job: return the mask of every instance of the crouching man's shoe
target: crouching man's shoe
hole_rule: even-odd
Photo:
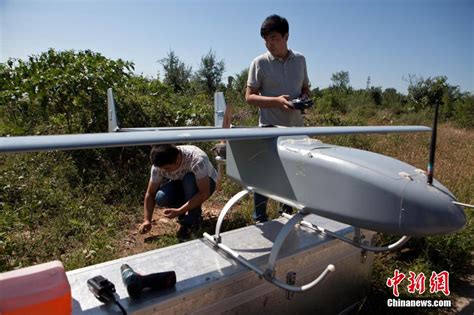
[[[179,241],[185,241],[190,239],[191,235],[191,228],[185,225],[181,225],[176,235]]]

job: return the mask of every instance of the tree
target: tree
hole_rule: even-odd
[[[383,98],[382,89],[381,87],[370,87],[370,89],[368,90],[375,104],[378,106],[382,105]]]
[[[400,93],[394,88],[386,88],[382,94],[382,98],[384,106],[391,107],[395,107],[399,106],[404,99],[404,95]]]
[[[173,50],[170,50],[166,58],[159,60],[159,63],[163,66],[164,70],[164,83],[172,87],[175,92],[181,92],[185,90],[189,87],[190,78],[191,78],[192,67],[186,66],[184,62],[180,60]]]
[[[349,83],[350,81],[349,76],[349,72],[347,71],[341,71],[334,73],[331,78],[331,80],[333,83],[332,87],[347,92],[350,88]]]
[[[468,92],[463,94],[459,99],[455,101],[454,106],[454,110],[453,117],[458,126],[468,128],[474,128],[474,96]]]
[[[222,80],[222,76],[225,70],[225,64],[223,60],[218,61],[214,52],[211,49],[206,55],[201,58],[201,64],[199,69],[196,74],[196,79],[200,86],[211,96],[217,89]]]
[[[239,73],[235,75],[235,79],[233,83],[233,87],[241,96],[245,95],[245,91],[246,91],[249,68],[245,68]]]
[[[446,105],[442,110],[447,118],[451,115],[453,109],[452,104],[460,95],[459,87],[448,85],[446,76],[429,77],[426,79],[413,75],[409,75],[408,100],[414,105],[415,109],[421,109],[433,106],[437,103]]]

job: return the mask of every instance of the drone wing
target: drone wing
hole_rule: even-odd
[[[230,129],[212,128],[158,128],[153,131],[135,132],[119,132],[84,134],[5,137],[0,138],[0,152],[8,153],[83,149],[109,147],[139,146],[170,143],[199,142],[221,140],[242,140],[272,138],[283,136],[298,136],[302,135],[313,136],[343,135],[354,134],[371,134],[423,132],[431,131],[430,127],[420,126],[348,126],[346,127],[303,127],[281,128],[234,128]]]

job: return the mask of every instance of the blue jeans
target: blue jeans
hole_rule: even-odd
[[[160,188],[155,197],[156,204],[161,207],[174,208],[178,208],[188,201],[199,191],[196,182],[195,175],[190,172],[184,175],[183,180],[174,180],[167,183]],[[189,227],[198,223],[202,220],[202,209],[200,204],[197,208],[189,210],[187,213],[178,216],[178,222],[182,225]],[[210,182],[210,194],[211,196],[215,189],[215,181],[211,178],[209,178]]]
[[[257,193],[254,193],[254,208],[253,219],[256,221],[264,222],[268,220],[268,218],[266,212],[268,197],[261,195]],[[283,212],[291,214],[293,211],[292,207],[289,206],[284,204],[280,204],[281,209]]]

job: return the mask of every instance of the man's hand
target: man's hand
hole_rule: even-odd
[[[176,217],[180,215],[181,214],[179,209],[169,208],[163,210],[163,213],[165,217],[171,219]]]
[[[140,233],[143,234],[144,234],[151,230],[151,222],[147,220],[143,220],[145,221],[140,225],[139,230]]]
[[[276,107],[286,111],[293,110],[293,108],[289,100],[289,95],[281,95],[275,98],[277,105]]]

